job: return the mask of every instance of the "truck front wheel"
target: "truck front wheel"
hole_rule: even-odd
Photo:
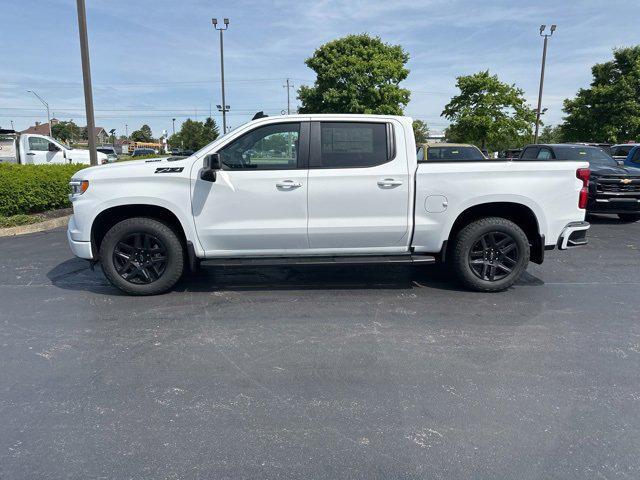
[[[498,217],[489,217],[477,220],[464,227],[457,235],[454,240],[452,255],[452,262],[455,273],[459,279],[464,285],[473,290],[487,292],[501,291],[510,287],[519,277],[526,268],[530,257],[530,248],[527,236],[519,226],[509,220]]]
[[[180,239],[171,227],[155,219],[142,217],[124,219],[113,226],[105,235],[100,246],[100,258],[103,270],[109,282],[129,295],[152,295],[162,293],[170,289],[180,278],[184,269],[184,248]]]

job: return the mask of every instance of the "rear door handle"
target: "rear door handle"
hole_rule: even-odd
[[[28,152],[29,153],[25,153],[27,154],[25,155],[32,156],[36,154],[32,152]]]
[[[393,187],[402,185],[404,183],[400,180],[396,180],[391,178],[386,178],[388,179],[381,180],[377,182],[378,186],[383,187]]]
[[[292,180],[284,180],[276,183],[276,187],[279,189],[293,189],[298,188],[302,186],[302,182],[295,182]]]

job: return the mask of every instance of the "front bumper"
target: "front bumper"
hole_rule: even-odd
[[[587,245],[588,241],[587,236],[587,232],[590,227],[589,223],[585,221],[581,221],[579,222],[571,222],[565,227],[558,238],[557,245],[560,250]]]
[[[70,248],[73,254],[78,257],[91,260],[93,259],[92,247],[90,241],[83,241],[75,240],[73,237],[78,235],[78,231],[76,228],[75,223],[74,216],[71,216],[68,226],[67,233],[67,237]]]
[[[615,197],[611,196],[599,196],[589,200],[587,207],[587,213],[607,213],[611,214],[630,213],[640,213],[640,198],[620,196]]]

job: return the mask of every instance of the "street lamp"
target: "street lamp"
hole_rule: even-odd
[[[541,68],[540,82],[539,87],[538,104],[536,114],[535,134],[534,141],[537,145],[538,139],[540,118],[542,111],[541,107],[543,90],[545,68],[546,60],[547,46],[548,38],[552,36],[556,29],[556,25],[552,24],[550,28],[550,33],[545,33],[546,25],[542,24],[540,27],[539,34],[544,38],[543,47],[543,52]]]
[[[172,119],[172,132],[174,136],[175,134],[175,120],[177,119],[173,118]]]
[[[223,36],[223,32],[228,29],[229,22],[229,18],[224,18],[223,21],[224,27],[218,27],[218,22],[217,18],[212,18],[212,22],[214,29],[220,31],[220,48],[221,70],[221,79],[222,101],[222,107],[218,104],[218,109],[222,112],[223,126],[223,132],[227,133],[226,132],[226,113],[230,107],[226,104],[225,95],[224,70]]]
[[[51,120],[49,110],[49,106],[47,102],[34,91],[32,90],[27,90],[27,92],[29,92],[35,95],[41,102],[46,108],[47,113],[47,117],[49,129],[49,136],[52,137],[52,131]]]

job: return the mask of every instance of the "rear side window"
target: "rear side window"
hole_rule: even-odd
[[[537,159],[537,155],[539,148],[537,147],[532,146],[530,147],[525,148],[520,157],[521,160],[533,160]]]
[[[553,155],[550,149],[546,148],[541,148],[538,153],[537,157],[535,157],[539,160],[546,160],[553,159]]]
[[[419,147],[417,151],[417,160],[418,162],[422,162],[425,160],[424,155],[424,147]]]
[[[387,123],[342,122],[320,122],[319,148],[316,147],[311,163],[311,167],[322,168],[356,168],[371,167],[383,164],[390,160],[387,135]]]
[[[474,147],[467,147],[463,146],[459,147],[453,146],[448,146],[446,147],[429,147],[427,150],[427,160],[430,161],[442,162],[449,161],[482,161],[486,159],[480,150]]]

